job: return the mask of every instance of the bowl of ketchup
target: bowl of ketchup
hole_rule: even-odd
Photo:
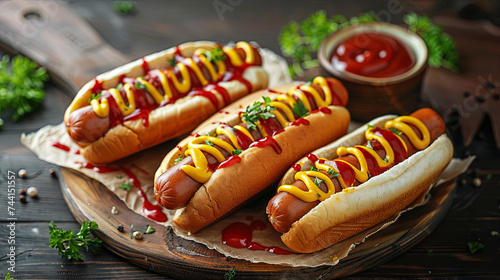
[[[367,121],[379,116],[392,113],[401,114],[408,114],[417,108],[420,103],[420,90],[427,63],[428,54],[426,45],[419,35],[393,24],[374,22],[354,26],[343,29],[332,34],[323,41],[318,51],[318,57],[322,74],[332,76],[342,81],[349,92],[349,102],[347,106],[353,118],[362,121]]]

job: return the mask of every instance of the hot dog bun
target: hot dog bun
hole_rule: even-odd
[[[317,251],[334,244],[375,225],[387,219],[427,192],[431,184],[436,180],[453,156],[453,146],[449,138],[444,134],[436,139],[429,147],[414,154],[405,160],[380,175],[376,176],[356,187],[346,189],[333,195],[320,203],[291,226],[290,230],[282,235],[282,241],[290,248],[296,251],[306,253]],[[336,150],[340,147],[351,147],[363,144],[366,126],[363,126],[335,142],[313,152],[318,158],[333,159],[337,157]],[[397,117],[388,115],[378,118],[368,123],[374,126],[382,126],[387,121]],[[279,185],[290,184],[294,181],[295,170],[290,169],[283,178]],[[304,158],[298,162],[306,168],[312,163]]]
[[[83,137],[94,133],[93,128],[87,128],[83,131],[78,130],[86,125],[80,119],[75,121],[71,114],[88,105],[97,84],[104,90],[115,88],[121,83],[124,77],[140,77],[146,75],[146,69],[167,69],[172,67],[169,61],[179,54],[187,58],[202,50],[208,51],[219,46],[215,42],[201,41],[186,43],[145,57],[122,66],[100,75],[82,87],[66,111],[64,118],[68,131],[76,143],[83,148],[79,151],[87,160],[97,163],[108,163],[158,144],[183,134],[191,130],[207,118],[225,106],[228,101],[232,102],[249,93],[248,86],[253,91],[265,88],[268,83],[267,73],[258,65],[246,67],[241,77],[249,83],[243,83],[240,78],[226,81],[218,80],[217,85],[227,92],[228,99],[224,99],[223,94],[214,94],[213,100],[199,95],[184,95],[171,104],[162,105],[150,111],[146,117],[138,117],[123,121],[122,123],[112,127],[102,136],[93,137],[90,141],[80,141],[79,136]],[[191,81],[196,75],[190,69]],[[209,75],[206,69],[202,69],[205,77]],[[95,113],[88,117],[96,117]],[[259,64],[262,57],[258,56]],[[179,72],[175,72],[179,79]],[[171,80],[169,85],[173,88]]]
[[[286,126],[283,131],[273,136],[274,140],[282,149],[281,153],[277,154],[272,147],[250,147],[239,154],[240,162],[215,171],[207,182],[199,188],[186,206],[175,213],[174,223],[181,228],[192,233],[197,232],[235,210],[277,180],[286,170],[288,166],[312,150],[340,137],[346,133],[350,119],[349,112],[342,106],[327,106],[331,113],[326,113],[319,111],[304,117],[309,123],[308,125],[300,125]],[[277,95],[267,89],[254,93],[241,99],[224,109],[230,114],[216,114],[193,131],[198,135],[213,134],[220,121],[230,125],[241,123],[240,116],[231,113],[243,111],[245,107],[253,104],[264,96],[274,99]],[[187,145],[195,136],[191,136],[180,142],[177,149],[172,150],[165,158],[155,175],[155,180],[169,168],[173,166],[176,159],[184,154]],[[287,92],[295,85],[285,85],[272,89],[279,92]]]

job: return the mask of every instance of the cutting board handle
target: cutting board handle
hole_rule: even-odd
[[[62,82],[63,86],[68,86],[75,94],[82,85],[91,80],[98,74],[130,61],[127,57],[112,47],[98,35],[94,29],[84,20],[67,3],[56,1],[32,1],[17,0],[13,1],[0,1],[0,40],[3,47],[18,52],[32,59],[47,68],[56,82]]]

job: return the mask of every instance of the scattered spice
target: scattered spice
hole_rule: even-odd
[[[143,235],[142,232],[138,231],[134,231],[133,234],[133,238],[137,240],[141,240],[143,239]]]
[[[124,232],[124,228],[122,224],[121,224],[116,227],[119,232]]]
[[[27,194],[31,197],[37,197],[38,193],[38,191],[36,187],[29,187],[27,190]]]
[[[147,229],[145,233],[146,234],[151,234],[155,232],[156,230],[152,227],[149,225],[148,224]]]
[[[27,177],[27,171],[24,169],[20,169],[18,172],[18,176],[21,178],[23,178],[23,179]]]
[[[51,168],[50,170],[49,168],[49,173],[52,177],[56,178],[54,177],[57,177],[57,175],[55,170]]]
[[[20,189],[19,192],[20,195],[24,195],[24,197],[27,193],[26,189]]]
[[[480,187],[482,184],[482,182],[480,178],[474,178],[473,181],[473,185],[476,187]]]
[[[24,195],[20,195],[19,198],[19,199],[22,203],[26,203],[26,197]]]
[[[473,241],[475,242],[468,242],[468,246],[471,253],[472,254],[476,253],[476,252],[482,248],[484,248],[484,245],[481,243],[477,242]]]

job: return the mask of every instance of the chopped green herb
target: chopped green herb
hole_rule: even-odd
[[[481,243],[477,242],[473,241],[475,242],[468,242],[468,246],[471,253],[472,254],[476,253],[476,252],[482,248],[484,248],[484,245]]]
[[[316,196],[319,198],[322,196],[318,193],[316,193]]]
[[[234,150],[233,150],[232,154],[235,155],[239,155],[244,151],[240,149],[236,149]]]
[[[70,230],[58,229],[52,220],[49,226],[49,232],[50,236],[49,243],[49,247],[59,249],[59,253],[62,259],[66,258],[69,260],[80,260],[84,257],[79,253],[80,247],[84,247],[89,252],[94,253],[100,246],[103,241],[98,238],[91,238],[90,233],[98,228],[97,223],[92,221],[90,222],[85,221],[82,223],[80,231],[76,234]]]
[[[498,231],[491,231],[490,234],[492,237],[499,237],[500,235]]]
[[[149,224],[145,233],[146,234],[151,234],[155,232],[156,231],[153,227],[152,228]]]
[[[174,160],[174,165],[175,165],[184,159],[182,158],[184,157],[180,156]]]
[[[236,274],[235,269],[234,265],[232,270],[225,271],[227,272],[224,275],[224,280],[233,280]]]
[[[5,280],[16,280],[13,278],[11,278],[10,273],[7,273],[6,278],[5,276]]]
[[[328,169],[328,173],[330,176],[330,178],[332,178],[336,177],[340,175],[340,173],[335,170],[331,168]]]
[[[121,179],[123,177],[120,175],[116,175],[116,178]]]
[[[490,173],[491,174],[487,174],[485,179],[488,180],[490,180],[492,178],[492,174]]]
[[[442,27],[438,25],[433,24],[430,18],[426,16],[419,16],[415,13],[411,13],[404,16],[404,21],[409,25],[408,29],[418,34],[425,42],[428,48],[428,62],[430,66],[436,68],[443,67],[456,72],[459,67],[458,55],[455,44],[450,36],[442,31]]]
[[[215,48],[214,48],[209,51],[204,51],[202,54],[210,61],[214,63],[218,62],[219,61],[224,61],[226,58],[226,56],[221,47],[220,46]]]
[[[135,11],[136,7],[136,3],[133,1],[116,1],[113,3],[114,9],[114,11],[119,14],[126,15],[132,14]]]
[[[395,134],[399,136],[403,133],[402,132],[395,128],[390,128],[390,132],[391,131]]]
[[[374,150],[371,144],[371,141],[367,141],[367,143],[366,147],[371,149]]]
[[[133,229],[134,225],[132,223],[130,227],[131,228],[130,235],[130,239],[133,239],[133,234],[134,230]]]
[[[11,66],[9,68],[10,56],[4,55],[0,62],[0,114],[9,111],[13,111],[12,120],[17,121],[22,117],[36,110],[42,103],[45,98],[45,93],[43,89],[49,78],[45,68],[38,68],[37,64],[29,59],[21,56],[15,56],[12,60]],[[1,120],[0,128],[4,122]]]
[[[175,66],[177,62],[175,57],[170,58],[172,59],[168,59],[168,61],[171,66]]]
[[[125,191],[129,191],[133,186],[132,184],[128,183],[124,183],[120,185],[119,188],[125,190]]]
[[[216,132],[215,131],[212,135],[208,135],[214,137],[214,138],[218,138],[216,137],[218,136]]]
[[[269,118],[275,117],[275,115],[271,112],[276,110],[276,108],[270,105],[271,101],[269,97],[264,97],[263,95],[264,102],[258,102],[260,101],[254,102],[253,106],[247,106],[245,113],[242,114],[242,120],[246,123],[249,130],[256,130],[257,128],[256,123],[261,119],[265,120]]]
[[[314,166],[313,165],[310,169],[311,171],[315,171],[318,172],[319,170]]]
[[[205,140],[204,143],[210,146],[214,146],[214,143],[210,142],[209,140]]]
[[[119,83],[116,87],[117,90],[119,91],[123,89],[123,84],[121,83]]]
[[[302,101],[300,100],[298,100],[294,105],[292,109],[293,112],[300,118],[308,115],[309,113],[309,112],[305,107]]]
[[[89,99],[89,103],[91,103],[91,101],[95,99],[96,100],[98,100],[100,97],[101,99],[102,93],[98,93],[96,94],[92,93],[90,98]]]
[[[426,252],[428,256],[429,255],[434,251],[432,249],[426,248]]]
[[[141,82],[140,81],[136,81],[135,84],[135,88],[139,90],[146,90],[147,92],[147,86]]]
[[[367,130],[375,129],[374,128],[374,126],[369,124],[367,124]]]
[[[325,181],[320,179],[316,177],[315,176],[314,184],[318,186],[319,188],[321,184],[322,183]]]
[[[388,158],[386,157],[382,160],[384,160],[384,162],[388,162]]]

